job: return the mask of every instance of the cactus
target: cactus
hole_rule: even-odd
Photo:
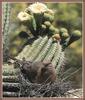
[[[6,61],[8,60],[9,48],[9,25],[10,13],[11,9],[10,11],[10,4],[8,3],[3,3],[2,8],[3,17],[2,24],[2,31],[4,40],[3,41],[3,60]]]
[[[41,3],[36,3],[31,5],[22,12],[21,11],[18,15],[18,18],[22,24],[26,26],[30,31],[33,36],[34,34],[35,39],[34,40],[30,45],[29,41],[28,43],[23,49],[15,58],[22,60],[22,59],[24,56],[27,61],[37,62],[35,61],[42,61],[42,62],[46,61],[50,61],[55,68],[56,72],[57,79],[60,79],[61,75],[63,75],[62,72],[62,68],[64,64],[65,60],[65,48],[69,46],[72,43],[77,40],[81,37],[81,35],[80,31],[77,30],[72,32],[72,34],[70,33],[72,35],[69,35],[69,33],[67,29],[63,28],[57,29],[59,28],[53,27],[55,26],[51,23],[54,21],[54,11],[50,9],[47,8],[47,6]],[[20,88],[20,84],[21,82],[19,79],[20,71],[19,69],[14,67],[14,64],[10,65],[8,64],[4,64],[3,69],[3,96],[10,97],[15,96],[15,97],[19,96],[19,92],[21,92]],[[31,92],[30,91],[26,91],[28,92],[28,96],[32,92],[34,93],[34,89],[37,85],[37,87],[41,86],[39,87],[41,88],[35,88],[38,89],[35,94],[44,86],[46,86],[47,85],[37,84],[31,83],[27,81],[27,80],[23,78],[23,79],[24,80],[20,79],[24,82],[23,85],[29,84],[27,86],[31,88]],[[8,21],[6,22],[7,19],[5,18],[10,14],[6,12],[10,10],[6,10],[9,8],[6,8],[8,6],[6,3],[5,7],[6,6],[4,12],[5,14],[9,14],[7,15],[3,15],[5,16],[2,18],[6,19],[6,20],[3,21],[3,28],[6,28],[6,29],[2,31],[7,34],[8,34],[7,27],[9,27],[5,24],[7,23],[8,25]],[[38,9],[35,7],[34,6],[36,5],[41,6],[42,9]],[[50,88],[50,86],[55,86],[53,87],[54,89],[56,85],[53,85],[57,83],[53,83],[52,85],[48,85],[48,88]],[[28,87],[25,87],[25,91],[27,88]],[[53,91],[51,92],[53,92],[52,94],[55,92]],[[16,66],[18,67],[17,64]],[[58,89],[59,90],[61,87]],[[40,93],[39,91],[39,93],[38,96]],[[3,35],[5,36],[7,35]],[[47,89],[46,87],[45,89]],[[45,92],[47,92],[46,90]],[[32,87],[33,86],[35,87]],[[49,92],[49,89],[48,90]],[[43,94],[42,95],[43,97]]]
[[[4,64],[3,67],[3,76],[2,77],[3,81],[2,85],[3,83],[3,92],[4,90],[3,95],[5,97],[17,97],[19,94],[19,88],[20,90],[19,83],[19,74],[18,76],[19,70],[17,69],[15,69],[13,64],[9,65],[10,64]]]

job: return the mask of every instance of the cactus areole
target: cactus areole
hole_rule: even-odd
[[[65,60],[65,56],[64,52],[65,48],[69,46],[70,44],[79,39],[80,39],[81,35],[81,32],[77,30],[74,30],[71,35],[71,32],[69,35],[69,31],[65,28],[62,28],[58,29],[52,24],[54,20],[55,22],[54,15],[55,12],[47,7],[46,5],[42,3],[37,2],[32,4],[28,7],[22,12],[19,13],[17,17],[20,22],[28,28],[31,33],[35,38],[30,45],[29,42],[23,49],[16,57],[14,60],[15,60],[15,64],[13,65],[18,69],[19,67],[20,71],[20,75],[21,91],[20,91],[22,96],[28,96],[32,97],[35,96],[39,97],[42,96],[46,96],[48,97],[52,95],[53,96],[65,95],[63,93],[70,89],[68,88],[66,91],[65,85],[64,83],[63,87],[60,85],[58,85],[58,81],[60,78],[61,73],[62,75],[62,67],[64,64]],[[9,79],[9,81],[12,81],[12,78],[16,78],[14,77],[4,77],[4,80]],[[30,41],[31,38],[27,40]],[[15,80],[17,81],[17,77]],[[4,94],[8,95],[5,93],[4,93]],[[6,73],[5,71],[4,74]],[[62,87],[63,89],[60,88]],[[57,85],[56,83],[57,81]],[[56,91],[56,95],[55,93]],[[12,95],[14,95],[13,93]],[[62,92],[59,92],[60,91]],[[58,94],[59,93],[61,94]]]

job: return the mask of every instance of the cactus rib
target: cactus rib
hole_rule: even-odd
[[[22,59],[24,56],[22,55],[25,55],[25,58],[29,58],[28,57],[31,53],[33,50],[34,49],[35,49],[38,44],[42,39],[40,36],[37,40],[36,39],[32,45],[27,45],[23,50],[16,58]],[[27,53],[26,55],[24,54]]]
[[[62,68],[62,67],[64,63],[65,59],[64,52],[61,52],[60,58],[57,65],[56,66],[56,70],[58,76],[61,72]]]
[[[53,66],[55,67],[59,60],[62,50],[62,48],[60,44],[58,42],[57,44],[56,48],[57,47],[54,57],[52,61]]]
[[[30,45],[28,45],[22,50],[24,51],[20,52],[16,58],[18,59],[22,59],[24,54],[30,49]]]
[[[25,57],[27,58],[31,55],[33,51],[41,41],[42,39],[42,37],[39,37],[38,39],[34,41],[34,43],[29,47],[31,48],[27,51],[27,55]]]
[[[48,50],[46,57],[45,55],[44,61],[51,61],[53,57],[56,50],[56,47],[57,43],[55,42],[56,43],[52,43],[52,45],[49,51]]]
[[[33,61],[37,56],[39,54],[43,47],[46,43],[48,39],[48,38],[49,37],[45,36],[37,47],[33,50],[31,55],[29,56],[31,57],[26,58],[30,61]]]
[[[50,38],[47,43],[39,54],[35,61],[42,61],[44,58],[46,54],[52,43],[52,38]]]

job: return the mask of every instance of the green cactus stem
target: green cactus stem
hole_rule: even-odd
[[[55,43],[57,42],[53,43],[50,49],[47,53],[47,54],[44,59],[44,61],[51,61],[53,57],[53,55],[54,55],[56,51],[56,47],[57,43]]]
[[[45,43],[47,42],[48,38],[49,37],[45,36],[42,41],[41,41],[37,47],[37,48],[34,49],[36,50],[33,50],[30,56],[30,57],[27,58],[28,61],[33,61],[37,56],[42,49]]]
[[[39,54],[35,60],[36,61],[43,61],[44,58],[52,43],[52,39],[51,37],[43,48],[42,50]]]
[[[35,49],[38,44],[39,44],[42,39],[42,37],[39,37],[38,39],[34,41],[32,45],[28,45],[22,50],[23,51],[19,53],[19,55],[15,58],[20,59],[22,59],[24,54],[25,59],[26,58],[28,58],[31,54],[33,50],[34,49]]]
[[[56,72],[58,76],[58,78],[61,76],[62,68],[65,61],[65,57],[64,52],[61,52],[61,54],[58,62],[56,66]]]
[[[57,65],[61,55],[62,49],[61,45],[58,43],[57,45],[57,49],[54,55],[54,57],[52,61],[53,66],[56,68],[56,64]]]
[[[8,60],[9,50],[9,26],[10,20],[9,22],[10,18],[10,14],[11,8],[10,3],[3,3],[2,8],[3,18],[2,22],[2,26],[3,40],[3,60],[6,62]]]

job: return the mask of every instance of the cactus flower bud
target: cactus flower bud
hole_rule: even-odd
[[[68,32],[66,28],[61,28],[60,31],[61,36],[63,33],[68,33]]]
[[[73,31],[68,42],[68,46],[69,45],[74,42],[80,39],[81,35],[81,32],[78,30],[74,30],[76,31]]]
[[[65,39],[69,37],[69,35],[67,29],[63,28],[61,28],[60,31],[60,35],[62,39]]]
[[[72,34],[74,37],[79,38],[81,37],[81,32],[79,30],[75,30]]]
[[[49,29],[49,30],[54,31],[55,31],[55,29],[53,25],[51,25]]]
[[[54,18],[54,15],[50,14],[46,12],[44,14],[44,20],[47,21],[53,22]]]
[[[46,26],[43,24],[41,25],[42,29],[46,29]]]
[[[65,39],[69,37],[69,34],[67,33],[63,33],[62,36],[63,39]]]
[[[56,29],[52,24],[49,28],[49,34],[53,35],[54,34],[56,33]]]
[[[55,40],[60,40],[61,39],[59,34],[55,34],[51,37]]]
[[[57,27],[55,30],[56,35],[57,34],[59,34],[59,29]]]
[[[51,23],[49,21],[45,21],[44,24],[48,27],[52,26],[51,25]]]

